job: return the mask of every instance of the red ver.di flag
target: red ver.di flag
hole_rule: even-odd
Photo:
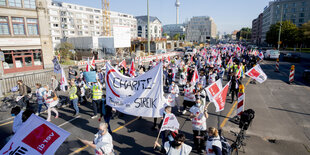
[[[218,80],[214,83],[210,85],[206,88],[205,89],[207,93],[208,97],[210,101],[214,102],[214,100],[213,100],[215,95],[220,92],[221,89],[222,91],[222,83],[220,78],[219,80]]]
[[[171,114],[166,114],[161,127],[160,131],[170,130],[171,131],[175,131],[179,129],[179,123],[177,119],[174,114],[170,113]]]
[[[228,90],[228,88],[229,90],[230,80],[220,92],[216,94],[213,100],[214,100],[214,103],[216,108],[216,112],[220,112],[220,111],[224,110],[226,99]]]
[[[254,79],[260,83],[262,83],[267,80],[267,75],[264,73],[259,64],[256,65],[256,66],[252,68],[247,72],[245,74],[249,76]]]
[[[21,127],[18,131],[2,149],[0,152],[1,155],[13,155],[17,154],[22,155],[54,155],[58,148],[66,139],[70,134],[70,133],[49,122],[46,121],[40,117],[33,114]]]

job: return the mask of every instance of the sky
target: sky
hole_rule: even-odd
[[[181,5],[179,9],[180,19],[180,24],[194,16],[208,16],[212,17],[214,21],[217,26],[217,31],[222,34],[225,32],[230,34],[233,30],[239,30],[243,27],[251,27],[253,19],[257,18],[258,15],[263,12],[264,7],[266,7],[271,0],[180,0]],[[176,23],[176,15],[175,0],[149,0],[150,15],[158,17],[161,21],[163,25]],[[147,15],[147,0],[110,0],[110,10],[135,15],[133,16]],[[90,7],[101,8],[101,0],[57,0],[57,1],[77,4]]]

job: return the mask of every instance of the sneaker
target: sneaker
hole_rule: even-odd
[[[74,117],[79,115],[79,113],[76,113],[72,116]]]
[[[94,119],[98,117],[99,116],[95,115],[90,118],[93,119]]]
[[[35,115],[39,116],[39,115],[38,111]]]
[[[183,110],[182,114],[185,115],[187,111],[185,110]]]

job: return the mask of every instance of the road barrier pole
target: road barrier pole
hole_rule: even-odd
[[[292,84],[294,81],[295,67],[293,64],[291,67],[289,78],[289,84]]]
[[[279,58],[277,58],[276,63],[276,67],[275,72],[279,72]]]

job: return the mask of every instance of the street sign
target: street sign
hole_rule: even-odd
[[[0,61],[5,61],[4,54],[3,52],[0,52]]]

